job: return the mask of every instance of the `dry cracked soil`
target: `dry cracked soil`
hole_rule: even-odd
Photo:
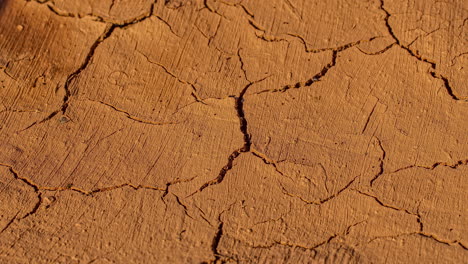
[[[468,132],[468,2],[464,0],[179,0],[0,0],[0,263],[418,263],[468,263]]]

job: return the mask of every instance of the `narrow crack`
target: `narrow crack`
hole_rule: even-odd
[[[88,191],[71,185],[72,184],[65,186],[67,187],[40,187],[39,186],[40,190],[49,191],[66,191],[68,190],[76,192],[82,194],[86,196],[92,196],[97,193],[99,193],[111,191],[124,188],[124,187],[128,187],[137,190],[143,189],[154,190],[163,192],[167,189],[165,188],[156,187],[152,186],[142,185],[141,184],[137,185],[130,183],[126,183],[118,185],[105,187],[93,189]]]
[[[256,30],[262,32],[262,34],[255,33],[256,37],[267,42],[279,42],[284,41],[289,43],[288,39],[268,34],[267,30],[262,26],[255,20],[255,15],[242,4],[242,1],[238,3],[230,3],[222,1],[220,3],[227,5],[237,7],[241,7],[243,11],[248,17],[248,24]],[[297,34],[287,33],[285,35],[296,38],[300,40],[304,46],[306,53],[318,53],[326,51],[342,50],[351,47],[349,46],[354,46],[364,42],[369,42],[379,37],[373,37],[369,39],[361,40],[336,47],[316,49],[309,49],[304,37]]]
[[[21,181],[30,187],[37,193],[39,192],[40,187],[30,180],[26,178],[21,177],[13,168],[13,166],[6,164],[0,163],[0,166],[8,168],[9,172],[12,174],[15,179]]]
[[[226,16],[220,13],[209,4],[209,0],[203,0],[203,3],[204,7],[197,11],[203,10],[201,9],[206,9],[211,12],[225,19],[229,20]]]
[[[306,246],[298,244],[294,244],[290,242],[279,241],[275,241],[272,243],[268,245],[264,245],[252,246],[252,248],[259,249],[270,249],[275,246],[281,246],[293,248],[299,248],[305,250],[310,250],[314,251],[318,248],[323,246],[333,241],[338,235],[339,234],[333,234],[327,239],[323,241],[312,246]]]
[[[439,243],[444,244],[450,246],[455,246],[457,245],[461,247],[462,249],[467,250],[468,250],[461,242],[457,240],[451,241],[447,241],[439,238],[432,234],[428,234],[423,232],[417,232],[413,234],[415,234],[419,235],[419,236],[427,238]]]
[[[424,33],[425,31],[425,35],[423,36],[424,35],[419,35],[410,42],[407,46],[409,48],[419,39],[422,37],[427,37],[435,32],[442,30],[442,29],[439,25],[439,27],[429,32],[426,31],[420,28],[419,29],[423,31]],[[445,30],[447,30],[447,28],[442,28]],[[413,28],[412,30],[414,30]]]
[[[109,15],[112,10],[115,4],[115,0],[112,0],[111,4],[109,6],[108,11]]]
[[[335,47],[331,47],[315,49],[311,49],[308,47],[309,45],[305,39],[305,38],[297,34],[287,33],[287,35],[295,38],[299,39],[304,46],[305,52],[308,53],[319,53],[327,51],[342,51],[366,42],[370,42],[378,38],[381,38],[381,36],[377,36],[371,37],[367,39],[363,39],[356,41],[344,44],[340,46]]]
[[[250,17],[252,18],[248,20],[249,25],[250,25],[256,30],[261,31],[265,34],[266,33],[266,29],[265,29],[261,26],[254,20],[253,21],[253,17]]]
[[[284,177],[286,177],[292,180],[294,180],[294,178],[280,170],[278,167],[278,163],[283,162],[285,160],[278,162],[274,160],[273,160],[268,157],[263,153],[252,147],[250,152],[256,157],[262,160],[264,163],[273,167],[277,173]],[[318,165],[323,171],[325,175],[324,184],[325,189],[329,195],[330,192],[327,184],[328,178],[328,174],[324,166],[320,163],[318,163]],[[296,197],[307,203],[314,203],[307,200],[289,193],[283,186],[281,186],[283,189],[283,193],[293,197]]]
[[[385,24],[390,35],[395,41],[398,46],[404,50],[411,56],[422,62],[429,64],[431,68],[430,74],[433,78],[437,79],[442,80],[445,88],[448,94],[453,100],[460,101],[468,101],[468,98],[460,98],[456,95],[455,95],[451,86],[448,79],[442,75],[437,73],[436,68],[436,63],[424,58],[420,55],[415,52],[407,46],[403,45],[398,38],[394,32],[389,22],[391,15],[388,11],[384,6],[384,0],[380,0],[380,8],[385,14],[385,19],[384,17]]]
[[[245,116],[244,107],[244,96],[248,89],[254,84],[262,81],[267,78],[266,77],[262,79],[255,82],[251,82],[242,90],[240,94],[236,99],[235,103],[235,107],[240,124],[240,131],[242,132],[244,140],[244,146],[239,150],[242,152],[249,152],[251,148],[252,143],[251,140],[251,136],[248,132],[248,124]]]
[[[450,246],[458,246],[465,250],[468,250],[468,248],[461,242],[457,240],[452,241],[448,241],[444,240],[438,238],[432,234],[428,234],[423,232],[413,232],[409,233],[405,233],[391,236],[383,236],[375,237],[371,239],[366,242],[368,244],[380,239],[393,239],[391,240],[405,236],[418,236],[429,239],[437,243],[438,243]]]
[[[352,42],[335,47],[330,47],[324,48],[312,49],[308,47],[309,45],[303,36],[296,34],[291,33],[287,33],[284,35],[298,39],[303,45],[306,53],[319,53],[329,51],[339,51],[344,50],[351,47],[356,46],[362,43],[369,42],[373,41],[373,40],[382,37],[380,36],[375,36],[368,39],[364,39]],[[256,37],[267,42],[280,42],[284,41],[290,44],[290,41],[283,37],[279,37],[274,35],[268,34],[267,30],[255,21],[254,15],[247,10],[243,5],[239,4],[244,10],[244,11],[249,17],[248,22],[250,26],[254,28]],[[261,34],[257,33],[259,30]]]
[[[188,81],[182,79],[172,72],[165,66],[161,63],[150,60],[150,58],[145,54],[137,50],[135,51],[139,53],[139,54],[146,58],[147,61],[151,64],[153,64],[159,67],[164,70],[167,74],[174,78],[179,82],[183,84],[188,85],[191,87],[192,91],[191,96],[196,100],[194,101],[199,102],[203,104],[206,104],[202,98],[198,95],[198,91],[194,84]]]
[[[368,55],[379,55],[384,53],[390,49],[394,46],[398,44],[395,42],[387,46],[381,50],[374,52],[371,53],[363,51],[361,48],[357,47],[358,50],[362,53]]]
[[[423,237],[428,238],[439,243],[440,243],[452,246],[453,245],[458,245],[467,251],[467,249],[462,243],[457,240],[451,241],[447,241],[439,238],[432,234],[424,233],[424,225],[422,221],[422,217],[419,212],[414,213],[406,209],[387,204],[381,201],[377,196],[354,189],[351,189],[355,192],[364,196],[369,197],[376,201],[380,206],[391,209],[397,211],[403,212],[409,215],[416,217],[416,220],[419,226],[419,230],[417,232],[413,232],[408,234],[402,234],[405,235],[418,235]],[[367,242],[369,243],[381,237],[377,237]]]
[[[85,15],[79,14],[75,14],[61,10],[58,8],[52,3],[47,3],[47,5],[46,5],[49,10],[56,15],[61,17],[74,18],[78,18],[80,19],[87,16],[88,16],[95,20],[93,21],[100,22],[104,22],[104,18],[103,18],[100,16],[93,14],[90,13]],[[37,1],[35,1],[41,4],[44,4]]]
[[[97,101],[89,99],[88,100],[88,101],[98,103],[110,108],[117,112],[122,113],[129,119],[136,122],[150,125],[154,125],[158,126],[165,125],[170,125],[179,124],[176,122],[154,122],[156,121],[142,119],[132,115],[131,114],[112,105],[102,101]]]
[[[459,166],[468,165],[468,159],[464,159],[466,160],[460,160],[452,164],[451,164],[444,162],[438,162],[433,164],[430,168],[432,170],[439,166],[443,166],[453,168],[451,169],[455,169],[459,167]]]
[[[89,52],[84,61],[78,69],[70,75],[68,77],[65,83],[64,88],[66,93],[63,100],[63,104],[61,110],[64,115],[69,105],[70,96],[72,96],[72,92],[69,86],[73,80],[79,76],[81,72],[87,68],[91,61],[94,55],[96,50],[99,46],[102,43],[111,36],[115,29],[119,28],[124,29],[130,26],[141,22],[149,18],[153,14],[154,6],[154,2],[150,8],[149,13],[141,17],[122,24],[117,24],[113,23],[107,26],[103,33],[99,37],[92,45]],[[76,91],[73,92],[76,93]]]
[[[81,18],[89,17],[95,22],[113,24],[120,26],[123,26],[127,24],[137,23],[134,21],[142,20],[146,16],[148,16],[148,13],[145,13],[132,18],[121,20],[116,20],[104,17],[91,12],[82,14],[83,13],[73,13],[61,10],[55,6],[54,1],[39,1],[33,1],[41,5],[45,5],[49,10],[56,15],[62,17],[83,19]],[[110,12],[114,5],[114,0],[112,0],[112,3],[110,4],[108,12],[110,17]],[[155,2],[150,6],[151,13],[155,3]],[[30,2],[32,0],[26,0],[26,2]]]
[[[210,186],[220,184],[224,179],[228,171],[232,170],[234,160],[238,157],[243,153],[251,151],[251,147],[252,143],[251,140],[251,136],[248,132],[248,125],[247,121],[245,117],[244,107],[244,96],[249,88],[253,85],[260,82],[264,80],[269,77],[266,77],[259,80],[250,83],[246,85],[237,97],[234,97],[235,101],[235,109],[239,120],[240,126],[240,130],[243,136],[244,143],[242,147],[234,151],[229,155],[227,164],[221,169],[217,177],[203,184],[198,190],[187,196],[188,197],[192,196],[197,193],[202,191],[206,188]]]
[[[35,183],[31,180],[27,178],[19,176],[19,174],[15,171],[11,165],[0,163],[0,167],[1,166],[8,168],[16,180],[20,180],[29,186],[34,189],[35,192],[41,195],[40,191],[67,191],[67,190],[76,192],[87,196],[91,196],[96,193],[105,192],[127,187],[131,188],[135,190],[144,189],[155,190],[164,192],[167,188],[163,188],[145,185],[140,185],[142,184],[137,185],[130,183],[126,183],[118,185],[111,186],[93,189],[88,191],[74,186],[70,184],[64,187],[41,186]]]
[[[305,250],[311,250],[315,252],[316,252],[316,249],[321,247],[332,242],[334,240],[340,237],[344,237],[348,235],[353,227],[357,226],[358,225],[367,221],[368,220],[364,220],[353,224],[347,227],[343,232],[339,232],[331,235],[325,240],[314,245],[310,246],[301,245],[283,241],[274,241],[273,243],[266,245],[257,245],[257,246],[247,243],[250,247],[258,249],[270,249],[273,247],[278,246],[282,246],[294,248],[297,248]]]
[[[411,49],[406,46],[403,45],[397,37],[392,28],[389,22],[391,15],[385,8],[384,5],[384,0],[380,0],[380,7],[379,7],[385,14],[385,19],[384,17],[385,24],[390,35],[395,41],[397,45],[408,52],[411,56],[416,58],[421,61],[427,63],[431,65],[434,70],[436,66],[436,64],[435,63],[423,58],[417,54],[412,51]]]
[[[11,63],[15,63],[20,62],[24,60],[32,61],[38,57],[35,55],[34,55],[30,57],[28,56],[23,56],[20,58],[10,60],[5,63],[4,62],[4,66],[0,66],[0,70],[1,68],[6,76],[7,75],[10,78],[15,81],[18,81],[18,79],[16,78],[8,71],[10,67]]]
[[[27,130],[35,125],[44,123],[50,120],[58,114],[61,113],[65,115],[70,102],[70,100],[73,94],[76,94],[77,91],[72,91],[70,87],[72,81],[76,79],[89,65],[98,47],[107,39],[108,39],[117,28],[124,29],[130,26],[144,21],[153,15],[154,10],[155,2],[151,4],[150,9],[148,13],[142,16],[126,22],[122,23],[108,23],[104,31],[93,44],[92,44],[88,53],[84,60],[78,68],[72,73],[68,76],[65,82],[64,86],[65,94],[62,100],[62,105],[59,110],[54,111],[45,118],[39,121],[33,123],[21,131]]]
[[[387,204],[381,201],[377,196],[354,189],[351,189],[354,191],[359,194],[369,197],[373,199],[381,206],[397,211],[403,212],[409,215],[416,217],[416,220],[419,226],[419,231],[415,232],[409,234],[414,234],[427,238],[431,239],[439,243],[442,243],[448,245],[457,245],[457,244],[466,250],[466,248],[462,243],[457,240],[451,241],[447,241],[439,238],[432,234],[425,233],[424,230],[424,225],[422,221],[422,217],[419,211],[415,213],[403,208],[399,208],[395,206]]]
[[[35,214],[36,214],[43,202],[42,194],[41,192],[37,192],[38,196],[37,194],[38,201],[31,210],[22,217],[18,218],[19,211],[13,218],[12,218],[2,230],[0,230],[0,234],[7,230],[14,222],[18,222],[27,218]]]
[[[216,38],[218,34],[221,27],[221,22],[218,22],[217,26],[215,30],[215,32],[212,36],[208,37],[208,44],[207,42],[208,47],[211,47],[212,44],[214,39]],[[225,53],[225,52],[218,48],[219,47],[214,46],[215,49],[221,53]],[[200,32],[203,36],[205,34],[200,31]]]
[[[241,154],[241,149],[238,149],[231,153],[232,154],[228,157],[228,161],[226,165],[222,168],[217,177],[205,183],[196,191],[188,196],[187,197],[193,196],[195,194],[204,190],[204,189],[213,185],[220,184],[224,179],[228,171],[232,169],[234,160]]]
[[[372,187],[375,181],[379,179],[380,176],[384,174],[384,161],[386,157],[386,152],[382,145],[382,144],[379,138],[375,137],[381,150],[382,154],[382,155],[379,159],[379,171],[373,178],[370,182],[370,186]]]
[[[431,76],[434,78],[442,80],[446,89],[447,92],[453,100],[462,101],[468,102],[468,98],[464,98],[466,97],[461,98],[455,95],[451,86],[450,85],[448,78],[447,78],[442,75],[435,72],[435,66],[433,67],[434,71],[430,72]]]
[[[290,176],[281,171],[278,167],[277,162],[269,158],[264,154],[257,150],[258,149],[251,148],[251,150],[250,152],[256,157],[261,159],[265,164],[270,165],[274,168],[276,172],[282,176],[286,177],[292,180],[294,179]]]
[[[254,16],[253,12],[252,12],[246,7],[242,4],[242,1],[241,1],[237,3],[233,3],[222,1],[219,2],[222,4],[226,4],[224,5],[232,6],[237,7],[235,8],[241,7],[244,13],[248,15],[251,19],[254,19],[255,16]]]
[[[265,29],[256,22],[252,16],[248,21],[249,25],[253,27],[255,31],[255,36],[260,39],[267,42],[284,42],[282,41],[289,43],[289,42],[287,39],[275,36],[267,33],[267,30]],[[260,33],[257,32],[262,32]]]
[[[227,209],[222,210],[218,215],[218,225],[214,236],[212,241],[211,248],[214,258],[214,260],[202,262],[202,264],[205,263],[212,263],[216,264],[221,263],[226,263],[226,259],[232,259],[229,257],[224,255],[219,252],[219,245],[224,234],[224,223],[222,219],[223,214],[228,211],[232,209],[233,205],[237,203],[235,202],[231,204],[230,204]],[[201,211],[203,215],[204,213],[201,209],[197,207],[200,211]],[[210,225],[209,221],[207,221]]]
[[[429,170],[433,170],[439,167],[447,167],[452,169],[456,169],[460,166],[464,166],[468,165],[468,159],[463,159],[465,160],[459,160],[454,163],[442,162],[437,162],[429,166],[419,165],[412,165],[397,169],[391,173],[395,173],[404,170],[415,168],[420,168]]]
[[[169,193],[169,189],[172,183],[168,182],[170,183],[166,183],[166,188],[165,186],[164,192],[161,197],[161,199],[164,203],[165,202],[165,198]]]
[[[58,110],[54,111],[45,118],[39,121],[33,123],[21,131],[27,130],[35,125],[41,124],[50,120],[54,117],[61,112],[64,116],[69,105],[70,97],[71,99],[72,93],[70,86],[71,82],[80,75],[81,72],[87,68],[93,57],[98,46],[106,39],[111,35],[115,28],[112,24],[111,26],[107,26],[103,33],[99,37],[93,44],[90,49],[85,59],[78,69],[76,70],[70,75],[67,78],[64,85],[65,94],[62,100],[62,107]]]
[[[11,224],[13,224],[17,219],[18,214],[19,216],[20,211],[18,211],[6,225],[0,230],[0,234],[1,234],[9,228]]]
[[[285,92],[291,89],[297,89],[310,86],[314,83],[320,81],[322,77],[324,77],[330,69],[336,65],[337,54],[340,52],[336,50],[334,50],[332,54],[332,58],[330,62],[322,68],[322,70],[311,78],[303,83],[299,82],[296,83],[292,85],[286,85],[281,88],[277,89],[274,89],[264,90],[256,93],[259,94],[267,92]]]
[[[240,67],[243,72],[244,76],[245,79],[249,82],[251,82],[247,76],[247,73],[245,68],[245,64],[242,57],[240,53],[241,49],[240,47],[237,52],[237,55],[239,59],[240,65],[241,63]]]
[[[24,216],[18,219],[18,220],[22,220],[26,218],[35,214],[39,209],[42,204],[43,201],[42,194],[41,192],[38,192],[38,201],[35,205],[30,212],[29,212]]]
[[[217,230],[212,242],[211,248],[215,258],[214,261],[214,263],[219,263],[220,259],[220,254],[218,249],[220,241],[222,237],[223,233],[223,229],[224,223],[220,221],[218,225]],[[223,263],[223,261],[220,262]]]
[[[223,2],[220,3],[225,4],[230,6],[241,7],[243,11],[248,17],[248,24],[256,30],[262,32],[262,34],[258,34],[255,31],[255,36],[260,39],[269,42],[279,42],[284,41],[289,43],[288,39],[268,34],[266,29],[257,22],[255,20],[255,15],[243,5],[242,6],[242,1],[238,3],[230,3],[221,1]],[[308,44],[305,39],[305,38],[297,34],[289,33],[284,34],[286,35],[295,38],[299,39],[303,45],[306,53],[318,53],[328,51],[338,51],[346,49],[350,47],[358,45],[365,42],[369,42],[375,39],[381,36],[372,37],[368,39],[360,40],[342,45],[337,47],[322,48],[316,49],[309,49]]]
[[[458,245],[464,249],[464,250],[468,250],[468,247],[461,242],[459,240]]]
[[[181,37],[177,34],[175,32],[172,27],[168,22],[158,15],[155,15],[156,18],[162,22],[168,27],[172,34],[180,38]]]
[[[171,187],[177,184],[190,182],[191,181],[197,178],[199,176],[195,176],[190,178],[184,179],[177,179],[166,183],[164,190],[163,196],[162,194],[161,198],[164,202],[164,198],[170,193],[170,187]]]
[[[273,222],[274,223],[280,221],[282,224],[287,225],[286,220],[285,222],[284,217],[290,214],[293,209],[290,207],[288,211],[284,213],[280,214],[281,215],[276,218],[272,218],[258,222],[257,222],[250,226],[253,227],[264,224]],[[245,213],[250,217],[246,210],[245,211],[245,206],[244,204],[245,200],[243,200],[242,205],[243,206],[242,208]]]
[[[13,176],[14,179],[20,181],[24,183],[28,186],[32,188],[37,195],[38,201],[30,211],[20,218],[18,218],[19,211],[15,216],[14,216],[0,232],[1,233],[2,233],[10,227],[13,222],[22,220],[37,213],[37,212],[41,205],[43,201],[42,194],[39,189],[38,186],[28,179],[20,176],[19,175],[13,168],[13,167],[7,164],[0,163],[0,166],[5,167],[6,167]]]
[[[319,82],[328,72],[332,68],[336,65],[338,54],[343,51],[358,45],[363,42],[367,41],[371,41],[379,37],[373,37],[367,40],[362,40],[346,44],[342,46],[333,48],[329,48],[317,50],[308,50],[305,40],[303,40],[306,47],[306,51],[315,53],[319,52],[328,51],[332,51],[332,56],[331,60],[328,64],[323,67],[321,71],[308,80],[304,82],[298,82],[294,84],[290,85],[286,85],[279,89],[266,90],[258,92],[258,94],[266,92],[285,92],[290,89],[297,89],[310,86],[316,82]]]
[[[355,181],[359,176],[359,175],[355,177],[350,181],[342,188],[335,193],[325,198],[319,200],[311,201],[304,198],[299,195],[293,194],[287,191],[285,187],[280,184],[283,194],[294,198],[298,198],[301,201],[309,205],[321,205],[335,198],[350,187]]]
[[[418,222],[420,225],[420,231],[424,230],[423,229],[423,225],[421,221],[421,217],[420,214],[411,212],[409,210],[397,207],[392,205],[386,204],[379,199],[378,197],[368,193],[366,193],[356,189],[351,189],[357,193],[367,197],[369,197],[376,201],[379,205],[396,211],[400,211],[410,215],[416,217]]]
[[[193,217],[188,214],[188,209],[186,205],[182,203],[179,197],[180,196],[178,196],[174,194],[172,194],[175,198],[178,205],[179,205],[183,208],[184,212],[185,215],[190,218],[193,219]]]

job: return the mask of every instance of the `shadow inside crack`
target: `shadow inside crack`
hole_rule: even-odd
[[[5,9],[7,5],[8,0],[0,0],[0,17],[3,13],[3,12]]]

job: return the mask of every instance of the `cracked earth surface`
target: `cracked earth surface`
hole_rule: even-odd
[[[0,0],[0,263],[465,263],[468,258],[468,195],[468,85],[468,2],[461,0],[422,0],[310,1],[288,0],[257,1],[209,0],[107,0],[103,1],[41,0]]]

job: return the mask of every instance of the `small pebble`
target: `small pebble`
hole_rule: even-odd
[[[59,120],[60,123],[65,123],[69,122],[69,119],[66,117],[61,117]]]
[[[24,28],[24,26],[22,25],[17,25],[17,27],[16,27],[18,31],[22,31]]]

